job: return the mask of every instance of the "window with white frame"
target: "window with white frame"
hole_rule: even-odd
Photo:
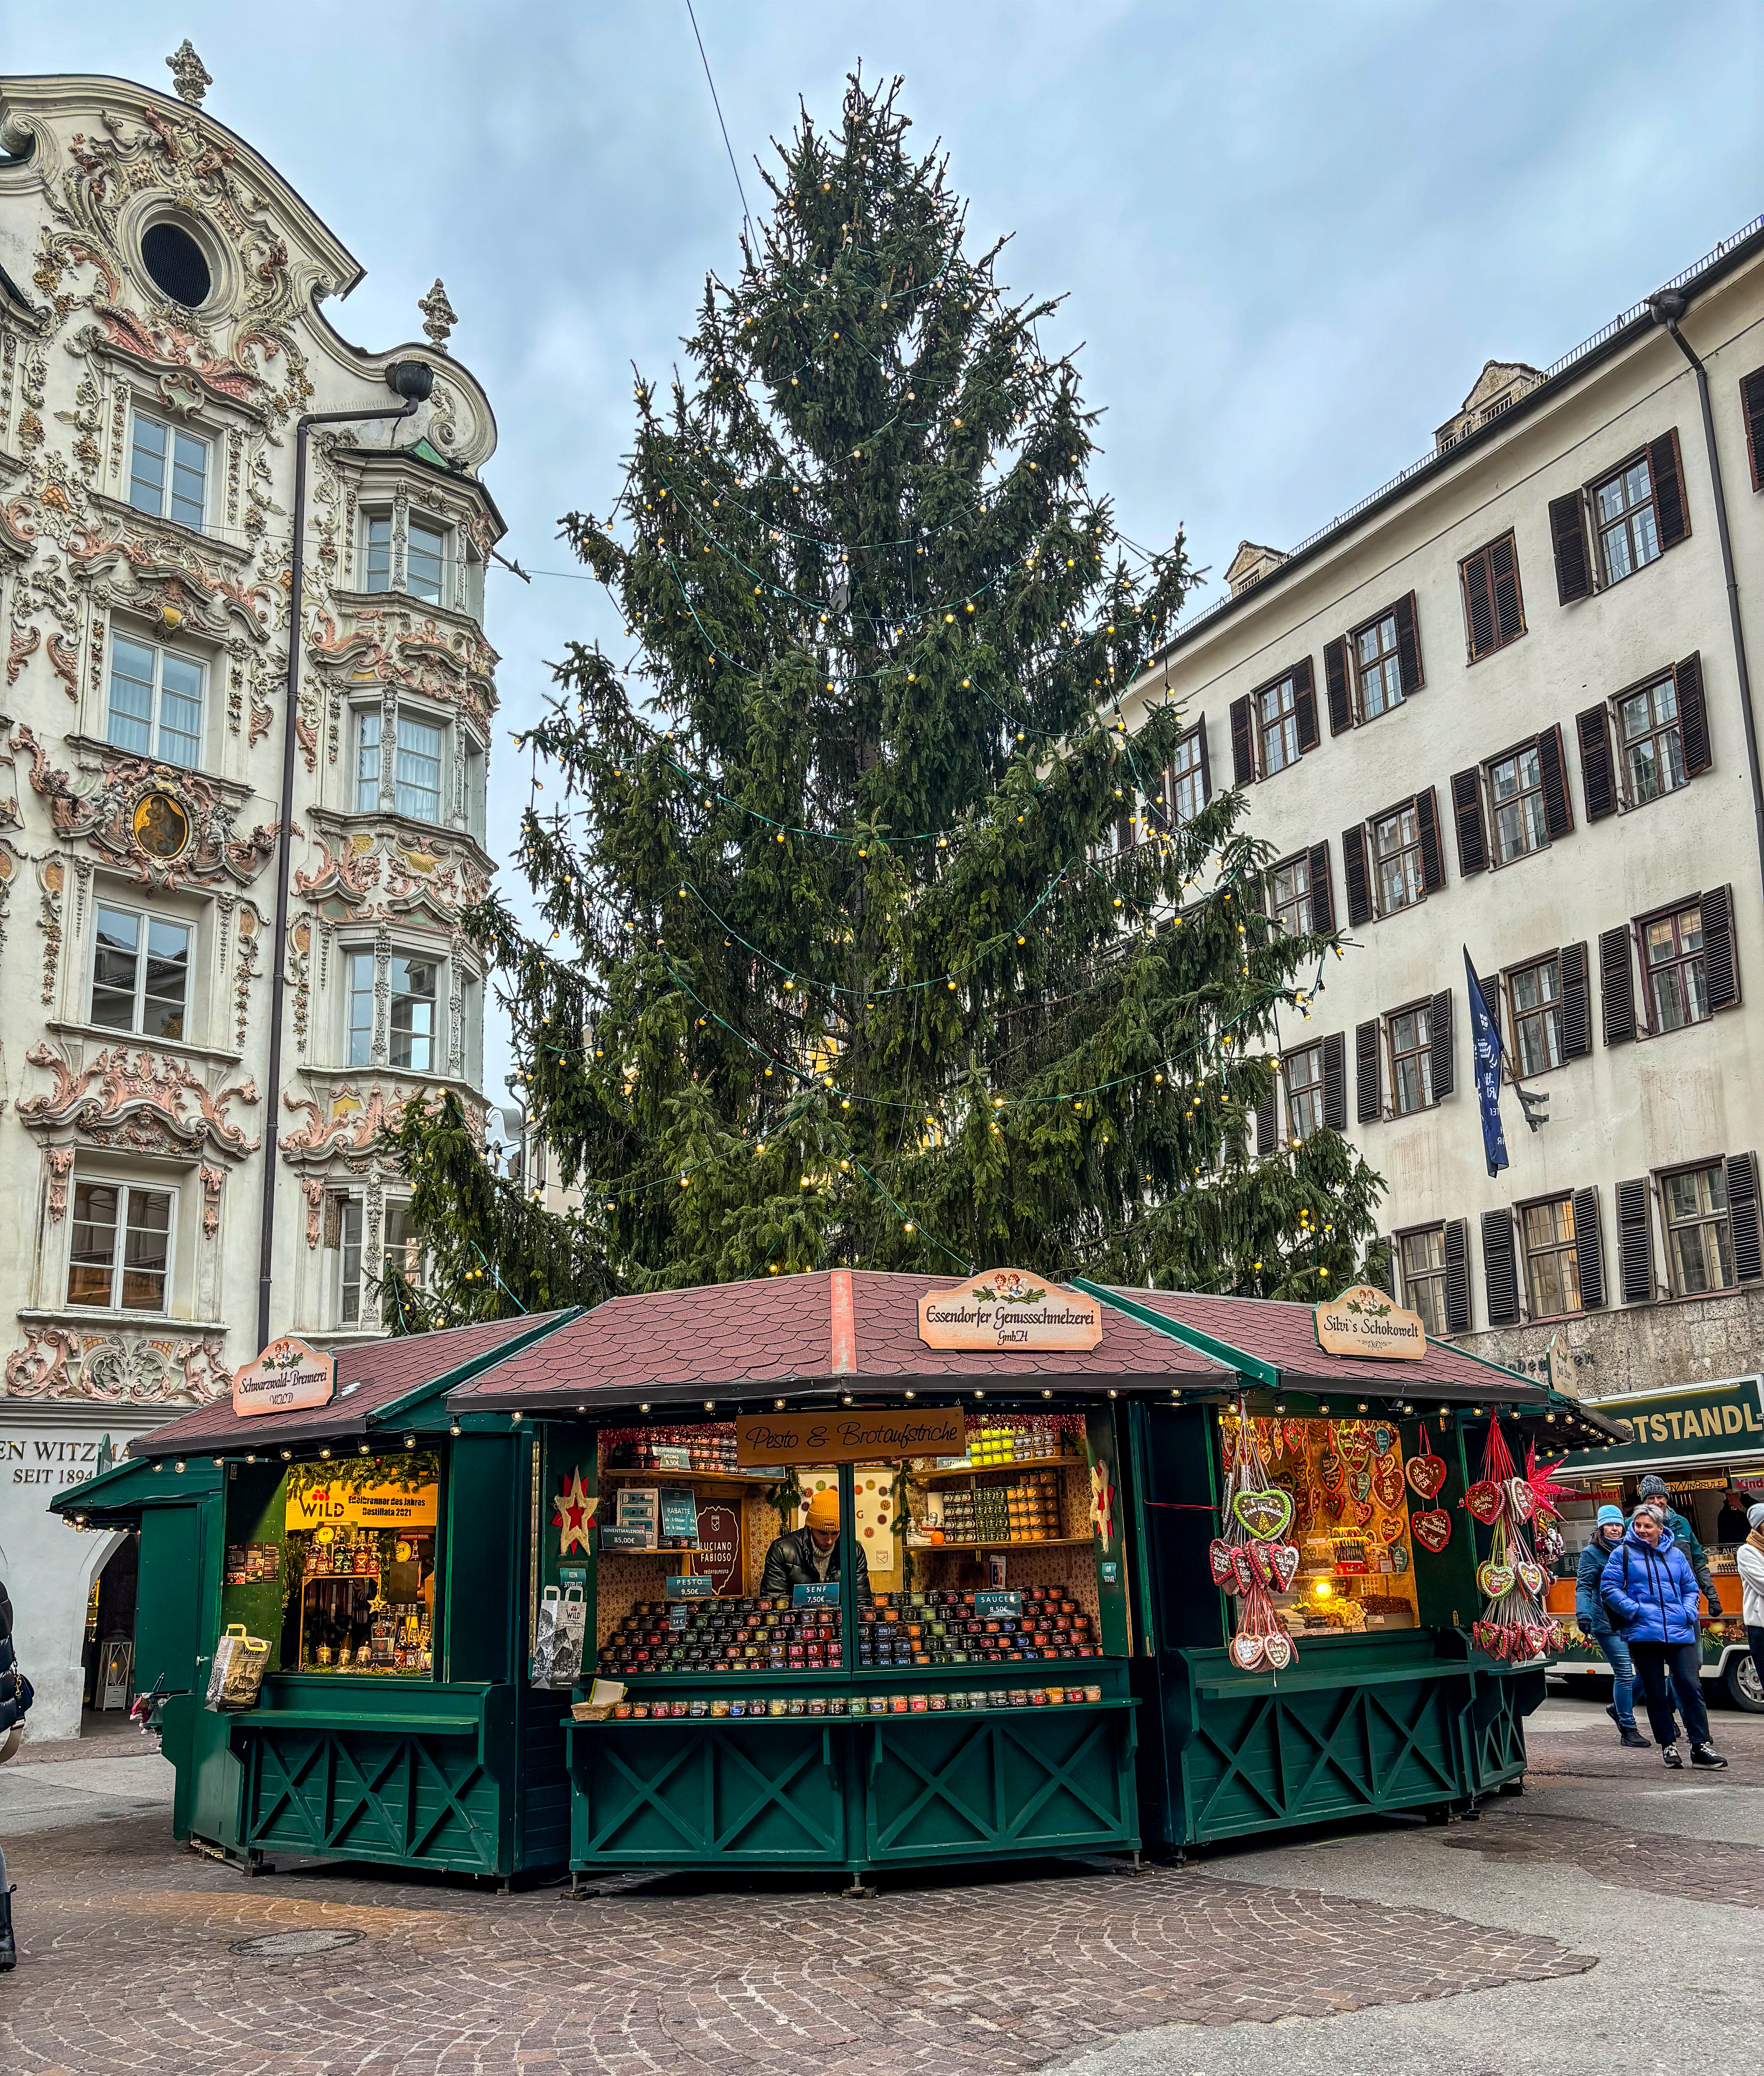
[[[338,1254],[337,1323],[346,1327],[372,1323],[377,1286],[392,1272],[417,1289],[424,1287],[425,1264],[409,1205],[401,1202],[388,1202],[384,1210],[380,1263],[364,1261],[364,1205],[359,1197],[335,1198],[334,1243]]]
[[[394,709],[394,807],[396,812],[416,820],[438,824],[443,818],[444,778],[446,766],[447,732],[446,725],[400,705]],[[384,720],[381,708],[363,708],[357,719],[356,812],[372,812],[380,807]]]
[[[441,1003],[441,964],[434,959],[395,953],[388,961],[389,1022],[387,1065],[418,1073],[439,1071],[438,1020]],[[366,949],[347,954],[347,1064],[354,1067],[372,1064],[375,1015],[376,954]]]
[[[201,758],[205,673],[202,663],[188,655],[117,633],[112,634],[107,737],[111,745],[127,752],[185,768],[198,767]]]
[[[102,901],[96,907],[89,1021],[98,1027],[154,1039],[186,1039],[193,928],[188,924]]]
[[[67,1299],[68,1306],[158,1313],[166,1310],[170,1270],[175,1192],[108,1181],[75,1181]]]
[[[405,591],[407,595],[431,604],[443,603],[447,537],[445,530],[429,523],[412,519],[406,528]],[[372,593],[392,590],[392,524],[390,514],[371,515],[367,521],[363,589]]]
[[[201,531],[205,515],[210,448],[208,440],[135,411],[132,419],[129,501],[135,509]]]
[[[353,1067],[371,1063],[374,1021],[375,982],[375,956],[370,950],[349,953],[347,961],[347,1064]]]

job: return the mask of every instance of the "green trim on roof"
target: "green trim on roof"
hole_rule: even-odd
[[[1094,1297],[1150,1329],[1160,1333],[1227,1365],[1243,1376],[1276,1389],[1280,1387],[1281,1372],[1276,1365],[1127,1298],[1110,1289],[1079,1277],[1068,1278],[1071,1286]]]
[[[528,1348],[581,1315],[583,1307],[564,1308],[554,1318],[509,1338],[434,1379],[416,1387],[402,1397],[368,1414],[366,1424],[368,1428],[396,1424],[394,1416],[408,1415],[430,1398],[457,1388],[495,1365]]]

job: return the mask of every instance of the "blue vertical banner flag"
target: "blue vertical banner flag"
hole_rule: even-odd
[[[1497,1023],[1488,1006],[1466,946],[1463,953],[1474,1060],[1474,1073],[1488,1169],[1491,1178],[1509,1164],[1499,1110],[1502,1047]]]

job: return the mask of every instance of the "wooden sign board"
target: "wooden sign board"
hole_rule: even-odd
[[[335,1356],[318,1351],[296,1337],[286,1336],[274,1341],[235,1374],[232,1397],[235,1416],[249,1416],[322,1406],[330,1401],[335,1389]]]
[[[924,1409],[841,1410],[742,1415],[737,1421],[737,1464],[741,1469],[799,1465],[870,1462],[965,1451],[965,1417],[958,1407]]]
[[[1315,1306],[1314,1318],[1317,1340],[1322,1351],[1335,1355],[1377,1360],[1421,1360],[1426,1356],[1428,1344],[1424,1323],[1417,1314],[1399,1306],[1388,1294],[1372,1286],[1357,1285]]]
[[[990,1351],[1094,1350],[1102,1336],[1102,1306],[1099,1300],[1065,1290],[1046,1278],[1009,1268],[989,1271],[953,1289],[926,1293],[919,1302],[919,1335],[924,1346],[940,1350]]]

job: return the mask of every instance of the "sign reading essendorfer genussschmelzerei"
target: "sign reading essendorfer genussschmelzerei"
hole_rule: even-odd
[[[919,1301],[919,1335],[923,1344],[936,1350],[1094,1350],[1103,1334],[1101,1301],[1065,1289],[1048,1278],[1010,1268],[989,1271],[952,1289],[925,1293]]]

